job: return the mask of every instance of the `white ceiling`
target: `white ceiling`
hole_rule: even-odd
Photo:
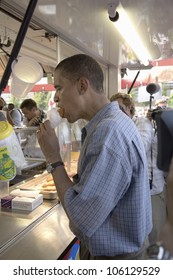
[[[57,62],[56,52],[57,46],[56,38],[52,36],[49,38],[45,38],[45,32],[52,33],[56,35],[79,48],[85,52],[95,56],[106,64],[112,64],[118,67],[118,42],[119,38],[114,28],[112,22],[108,19],[107,6],[109,2],[114,3],[118,1],[114,0],[46,0],[38,0],[31,22],[39,30],[34,30],[29,28],[22,46],[21,53],[30,54],[37,57],[45,67],[54,67]],[[153,52],[153,58],[157,58],[161,57],[166,58],[172,57],[173,39],[173,22],[172,18],[173,10],[173,4],[172,0],[122,0],[121,2],[137,28],[144,40],[146,45]],[[13,45],[21,23],[8,18],[7,15],[0,13],[0,35],[9,36]],[[8,7],[12,7],[12,14],[24,16],[30,0],[1,0],[1,8]],[[1,52],[1,65],[5,64],[6,59]],[[10,52],[10,47],[4,49]]]
[[[112,23],[109,21],[107,11],[108,7],[108,3],[118,3],[118,0],[53,0],[38,0],[34,13],[33,18],[43,26],[52,30],[55,34],[59,34],[62,38],[66,39],[70,42],[74,42],[84,49],[103,57],[104,59],[109,61],[109,56],[108,52],[110,43],[116,42],[117,35],[115,31],[112,27]],[[120,0],[122,4],[134,23],[136,27],[150,49],[152,45],[149,41],[150,39],[156,43],[160,50],[164,40],[169,41],[172,45],[173,23],[172,17],[173,11],[173,4],[172,0]],[[12,0],[6,1],[2,0],[1,2],[8,3],[12,6],[15,2],[15,8],[25,12],[29,4],[29,0]],[[156,54],[156,47],[155,49],[155,56]],[[115,37],[114,39],[110,37]]]

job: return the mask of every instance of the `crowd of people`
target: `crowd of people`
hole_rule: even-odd
[[[0,96],[0,106],[1,116],[3,113],[4,117],[4,120],[7,120],[12,126],[20,128],[24,125],[25,127],[37,126],[43,121],[46,116],[46,115],[43,110],[41,110],[37,107],[37,103],[32,99],[26,99],[20,104],[20,108],[15,108],[15,106],[12,102],[7,104],[4,99]]]
[[[122,259],[133,260],[149,259],[148,251],[149,245],[157,244],[159,240],[163,242],[163,247],[173,255],[173,208],[172,204],[173,198],[173,160],[168,174],[157,168],[157,132],[150,110],[145,117],[135,117],[135,104],[128,94],[119,93],[112,95],[110,99],[106,97],[103,88],[103,73],[101,67],[92,57],[82,54],[78,54],[65,59],[57,65],[54,75],[55,96],[58,104],[60,115],[71,124],[81,120],[86,120],[85,126],[81,130],[81,140],[80,155],[77,168],[77,173],[72,180],[68,175],[62,159],[57,135],[51,125],[49,120],[45,120],[46,115],[37,106],[36,102],[31,99],[24,100],[20,106],[20,111],[14,108],[13,104],[8,104],[6,118],[14,126],[20,114],[20,121],[27,126],[37,126],[37,138],[43,154],[50,167],[60,201],[69,219],[70,228],[80,241],[80,259],[85,260]],[[2,110],[5,104],[0,104]],[[161,107],[162,103],[156,105]]]
[[[44,156],[41,150],[40,151],[40,147],[36,147],[37,145],[37,140],[35,131],[36,131],[35,127],[40,125],[39,124],[46,118],[46,115],[44,111],[38,108],[37,104],[34,100],[29,98],[24,100],[20,105],[20,108],[15,108],[14,104],[12,103],[8,103],[8,105],[2,97],[0,99],[0,121],[8,121],[14,128],[18,139],[20,143],[25,157],[44,158]],[[32,128],[33,126],[33,130],[31,129],[26,129],[23,131],[19,130],[24,127],[27,128]]]
[[[166,205],[166,174],[161,170],[157,167],[158,144],[157,141],[157,130],[155,126],[155,122],[151,116],[152,112],[151,110],[148,110],[146,117],[135,117],[135,106],[132,98],[127,94],[122,93],[118,93],[113,95],[110,99],[112,101],[118,101],[120,107],[134,122],[141,136],[145,149],[147,159],[148,169],[149,182],[151,195],[152,207],[152,217],[153,227],[151,232],[149,235],[149,240],[150,244],[155,243],[158,239],[160,235],[160,231],[165,223],[167,214]],[[162,105],[157,102],[157,106]]]

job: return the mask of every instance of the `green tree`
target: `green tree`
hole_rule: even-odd
[[[34,93],[34,98],[33,98],[37,104],[38,108],[42,109],[42,110],[46,111],[48,110],[49,100],[51,96],[51,92],[47,92],[41,93],[43,92],[36,92],[38,93]]]
[[[41,110],[47,111],[49,103],[49,100],[51,96],[52,92],[35,92],[34,94],[33,92],[33,97],[31,97],[25,96],[27,97],[20,99],[22,98],[17,98],[12,95],[11,94],[10,103],[14,104],[16,108],[20,108],[20,105],[24,99],[31,98],[33,98],[37,104],[38,108],[43,109]]]
[[[14,97],[11,93],[10,103],[13,103],[15,107],[16,108],[20,108],[20,105],[22,101],[21,99]]]

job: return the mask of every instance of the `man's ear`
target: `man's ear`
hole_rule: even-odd
[[[80,95],[85,93],[87,91],[89,83],[87,79],[83,77],[81,77],[78,81],[77,87]]]

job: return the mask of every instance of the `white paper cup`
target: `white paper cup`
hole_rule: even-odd
[[[20,57],[12,63],[12,78],[10,88],[10,92],[16,97],[20,97],[20,98],[25,96],[31,91],[35,84],[36,83],[43,77],[43,70],[39,63],[33,59],[26,57],[22,56],[24,57]]]

